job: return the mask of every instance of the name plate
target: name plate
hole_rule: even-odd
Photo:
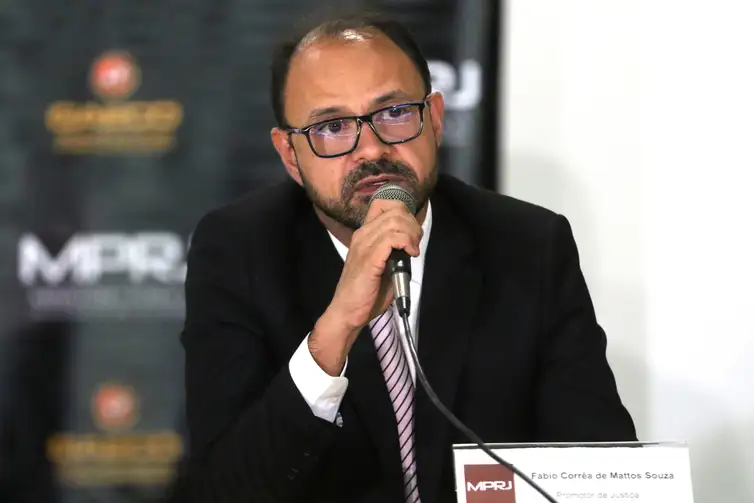
[[[491,444],[490,448],[497,455],[528,476],[559,503],[604,502],[675,503],[693,503],[693,497],[689,453],[686,443],[670,442],[628,442],[624,443],[536,444]],[[495,461],[475,445],[453,445],[457,497],[459,503],[547,503],[546,499],[523,479]]]

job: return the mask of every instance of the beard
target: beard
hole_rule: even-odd
[[[316,208],[332,219],[352,230],[357,230],[362,224],[368,211],[371,196],[355,197],[356,188],[361,181],[369,176],[391,175],[399,177],[401,186],[410,193],[416,202],[417,212],[426,205],[437,181],[437,166],[433,167],[426,179],[421,181],[417,177],[415,172],[402,162],[382,159],[375,162],[366,162],[361,164],[348,175],[344,181],[339,198],[329,198],[322,195],[315,188],[306,178],[300,167],[298,168],[304,190]]]

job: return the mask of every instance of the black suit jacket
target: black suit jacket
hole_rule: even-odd
[[[396,422],[368,329],[363,330],[350,353],[346,374],[350,383],[341,407],[342,428],[315,417],[290,378],[288,360],[331,301],[343,263],[301,189],[291,181],[256,192],[204,216],[195,230],[188,260],[185,327],[181,339],[185,349],[187,408],[191,455],[179,479],[173,499],[177,502],[402,502],[402,480]],[[441,176],[433,200],[433,225],[428,246],[419,319],[419,357],[429,381],[445,405],[487,442],[601,441],[636,440],[635,428],[617,393],[614,377],[605,358],[606,338],[595,317],[569,224],[564,217],[503,195],[477,189],[447,176]],[[469,442],[450,426],[419,386],[416,395],[415,426],[418,482],[423,503],[455,502],[451,444]]]

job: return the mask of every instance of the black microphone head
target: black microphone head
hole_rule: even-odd
[[[389,183],[380,187],[375,191],[370,200],[370,203],[376,199],[389,200],[397,200],[403,202],[408,208],[413,215],[416,215],[417,210],[416,205],[416,201],[412,195],[405,189],[399,185]]]

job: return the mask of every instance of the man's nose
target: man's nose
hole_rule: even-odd
[[[361,126],[360,136],[357,147],[354,153],[358,158],[370,159],[370,160],[382,158],[384,154],[389,151],[390,146],[382,142],[376,135],[368,123],[364,122]]]

